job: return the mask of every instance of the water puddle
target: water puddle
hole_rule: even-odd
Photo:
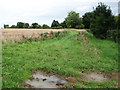
[[[54,76],[47,76],[42,74],[38,72],[35,74],[33,74],[33,80],[30,80],[30,79],[24,82],[29,86],[30,86],[34,88],[57,88],[62,87],[65,83],[66,85],[67,81],[61,79],[53,75]]]

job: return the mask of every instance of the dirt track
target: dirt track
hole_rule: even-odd
[[[73,30],[82,31],[86,31],[82,29],[1,29],[0,32],[2,31],[2,40],[5,41],[17,40],[17,41],[22,39],[24,34],[25,37],[30,37],[33,36],[31,37],[35,36],[34,37],[38,36],[39,33],[51,32],[52,30],[54,32],[66,30]]]

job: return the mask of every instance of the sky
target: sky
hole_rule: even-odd
[[[0,0],[1,5],[0,6],[0,28],[4,28],[3,27],[4,24],[15,25],[18,23],[16,22],[28,22],[30,24],[36,22],[40,24],[41,25],[46,24],[50,26],[51,26],[51,24],[54,19],[59,21],[60,22],[64,21],[68,14],[68,12],[72,11],[76,11],[81,17],[87,12],[93,11],[93,7],[95,7],[97,6],[99,2],[104,2],[104,4],[105,4],[111,7],[111,8],[113,15],[117,15],[118,13],[118,1],[120,1],[120,0]]]

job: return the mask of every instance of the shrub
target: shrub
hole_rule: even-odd
[[[107,33],[107,39],[115,42],[119,42],[118,41],[120,38],[120,37],[117,36],[120,36],[120,32],[117,31],[119,30],[108,30]]]
[[[76,29],[80,29],[80,25],[76,25],[75,29],[76,27]]]
[[[60,26],[56,26],[58,27],[52,27],[52,29],[62,29],[64,27]]]
[[[80,25],[76,25],[76,27],[74,28],[79,29],[84,29],[86,27],[82,24]]]
[[[80,29],[84,29],[85,27],[82,23],[80,26]]]

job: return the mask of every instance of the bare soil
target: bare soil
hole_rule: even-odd
[[[91,73],[83,75],[85,76],[83,77],[85,77],[87,81],[92,81],[99,82],[103,82],[108,80],[108,77],[106,75],[94,72]]]

